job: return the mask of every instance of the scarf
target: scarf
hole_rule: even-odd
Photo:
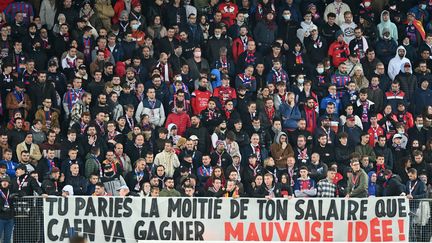
[[[302,53],[300,52],[294,52],[295,58],[295,63],[298,64],[303,64],[303,62]]]
[[[249,163],[249,168],[252,170],[254,178],[255,177],[256,177],[258,173],[259,172],[257,172],[259,167],[258,167],[257,163],[255,166],[253,166],[250,164]]]
[[[20,103],[24,101],[24,92],[19,92],[15,90],[14,89],[13,93],[18,103]]]
[[[269,108],[271,109],[266,108],[265,111],[266,114],[269,121],[272,123],[275,112],[275,108],[273,107]]]
[[[251,144],[252,148],[253,146],[254,151],[253,151],[255,155],[256,153],[258,160],[259,162],[260,160],[260,153],[261,151],[259,143],[258,145],[255,145]]]
[[[365,101],[361,101],[362,109],[362,119],[361,117],[362,122],[367,123],[368,121],[369,102],[367,100]]]
[[[256,51],[247,51],[245,60],[246,64],[250,65],[255,64],[256,59],[255,52]]]

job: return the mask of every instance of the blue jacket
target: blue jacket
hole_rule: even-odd
[[[1,162],[0,160],[0,164],[5,164],[6,166],[6,174],[8,174],[11,179],[15,178],[16,177],[15,174],[16,167],[18,166],[18,163],[11,161],[2,160]]]
[[[322,102],[321,100],[320,108],[321,110],[325,110],[329,102],[333,102],[335,105],[335,110],[337,114],[339,114],[341,106],[341,100],[338,98],[334,98],[330,95],[326,96],[328,97],[323,98]]]
[[[298,121],[301,117],[301,113],[297,105],[296,105],[293,107],[289,106],[286,102],[283,102],[279,108],[279,110],[283,120],[283,127],[291,130],[292,129],[293,130],[297,128],[297,123]]]
[[[432,90],[428,89],[424,90],[420,88],[418,88],[414,93],[413,97],[412,104],[415,104],[414,109],[414,115],[418,115],[422,113],[425,107],[429,106],[427,105],[432,105]]]

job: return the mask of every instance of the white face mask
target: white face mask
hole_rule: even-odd
[[[219,39],[221,36],[221,34],[215,34],[215,37]]]
[[[131,25],[132,29],[137,30],[138,29],[140,25],[138,24],[133,24],[135,25]]]
[[[365,2],[364,5],[365,7],[369,7],[371,4],[371,2]]]
[[[322,74],[324,72],[324,68],[316,68],[317,72],[320,74]]]
[[[283,15],[283,18],[286,20],[290,20],[291,19],[291,15]]]
[[[396,5],[392,5],[394,6],[390,6],[390,9],[395,10],[396,9]]]
[[[420,124],[416,125],[418,129],[419,129],[423,128],[423,124]]]
[[[304,79],[300,78],[296,81],[300,84],[303,84],[304,83]]]

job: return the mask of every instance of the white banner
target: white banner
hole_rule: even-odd
[[[170,241],[187,240],[232,241],[344,241],[350,242],[375,241],[408,241],[409,225],[409,204],[407,199],[398,197],[386,198],[345,199],[341,198],[275,199],[271,200],[251,198],[228,199],[222,198],[150,198],[128,197],[49,197],[44,200],[45,242],[68,242],[70,234],[78,233],[87,237],[90,242],[135,242],[143,240],[155,241],[160,240]]]

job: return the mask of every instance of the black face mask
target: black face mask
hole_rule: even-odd
[[[105,175],[109,177],[113,176],[114,174],[114,172],[112,171],[110,172],[105,172]]]

